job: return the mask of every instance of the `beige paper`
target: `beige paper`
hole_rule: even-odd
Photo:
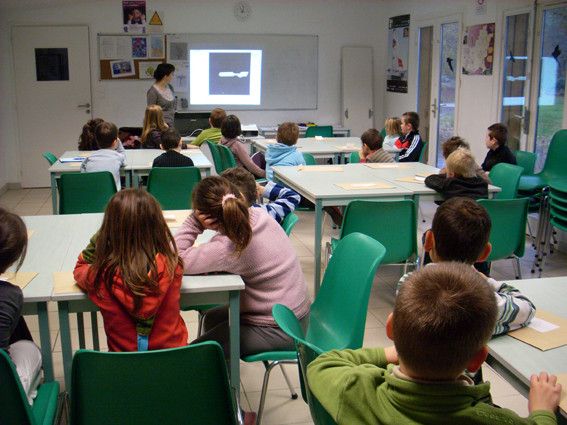
[[[28,239],[34,234],[35,230],[28,230],[27,233]]]
[[[396,181],[407,182],[413,183],[424,184],[424,182],[425,181],[416,179],[415,176],[405,176],[407,177],[403,177],[395,179]]]
[[[79,292],[84,292],[78,285],[75,280],[72,271],[66,271],[62,272],[53,272],[54,286],[54,294],[63,294]]]
[[[297,170],[299,171],[318,172],[340,172],[344,171],[343,167],[339,166],[327,166],[323,165],[309,166],[300,165]]]
[[[91,152],[84,152],[82,153],[77,155],[77,157],[89,157],[91,154]]]
[[[320,138],[311,137],[308,139],[312,140],[316,140],[320,141],[325,140],[333,140],[333,138],[328,138],[326,137]]]
[[[437,174],[434,172],[426,172],[424,173],[418,173],[415,175],[421,177],[425,178],[429,177],[431,175]]]
[[[559,406],[563,411],[567,411],[567,374],[557,374],[557,382],[562,385],[562,388],[560,398]]]
[[[537,309],[535,317],[546,321],[558,326],[560,328],[547,332],[539,332],[529,327],[525,327],[515,331],[507,333],[508,335],[544,351],[562,346],[567,344],[567,319],[563,318],[542,310]]]
[[[388,189],[395,188],[395,186],[390,185],[386,183],[380,182],[362,182],[358,183],[336,183],[336,185],[346,190],[363,190],[384,189]]]
[[[180,227],[186,219],[192,212],[192,210],[171,210],[167,211],[163,211],[164,217],[168,226],[172,228],[176,228]]]
[[[81,166],[82,163],[80,162],[71,162],[73,163],[69,163],[69,167],[73,167],[77,168]]]
[[[23,290],[38,274],[37,272],[23,272],[19,271],[18,273],[7,273],[0,275],[0,278],[5,279],[11,283],[19,287]]]
[[[351,146],[343,146],[337,145],[332,147],[342,150],[354,150],[358,149],[357,147],[353,145]]]
[[[366,166],[375,169],[390,169],[409,168],[413,168],[412,166],[408,164],[398,163],[365,163]]]
[[[262,140],[260,140],[258,141],[266,144],[275,144],[278,142],[274,139],[266,139]]]

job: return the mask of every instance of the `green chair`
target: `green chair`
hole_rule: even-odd
[[[386,131],[385,126],[381,131],[380,133],[384,139],[386,136]]]
[[[103,424],[237,424],[240,411],[237,398],[230,387],[226,363],[220,346],[215,342],[205,342],[198,344],[173,349],[138,352],[100,352],[88,350],[79,350],[75,353],[72,366],[71,405],[71,425]]]
[[[196,167],[156,167],[151,169],[148,178],[147,191],[156,198],[164,210],[172,210],[191,209],[191,195],[194,187],[201,179],[201,171]]]
[[[308,127],[305,134],[305,138],[315,137],[316,136],[329,137],[333,137],[333,127],[331,126],[312,126]]]
[[[523,171],[522,175],[530,175],[534,173],[535,163],[536,165],[538,155],[536,153],[524,151],[515,151],[514,154],[516,159],[517,165],[522,167]]]
[[[488,200],[484,199],[478,201],[487,211],[490,216],[492,223],[492,228],[489,241],[492,245],[492,250],[486,261],[491,262],[504,259],[513,259],[516,279],[521,279],[521,270],[519,258],[524,257],[526,238],[525,234],[529,200],[526,198],[519,199],[492,199]]]
[[[428,142],[423,141],[423,145],[419,156],[418,162],[423,162],[424,155],[427,149],[428,143]]]
[[[353,200],[346,206],[339,239],[334,238],[326,245],[327,259],[334,253],[337,245],[345,236],[355,232],[359,232],[369,236],[380,242],[386,249],[386,253],[380,264],[404,264],[404,274],[407,270],[408,263],[412,263],[416,268],[418,263],[417,248],[417,226],[416,207],[413,200],[388,201],[377,201]]]
[[[55,382],[45,383],[39,386],[37,396],[34,401],[33,408],[29,405],[27,397],[22,387],[19,376],[13,363],[8,355],[4,350],[0,350],[0,422],[4,425],[43,425],[54,424],[58,411],[59,382]]]
[[[42,156],[46,159],[47,159],[50,165],[50,166],[54,164],[57,160],[57,157],[54,155],[50,153],[44,153]]]
[[[75,173],[62,173],[60,177],[58,186],[60,199],[59,210],[59,214],[70,214],[91,213],[104,212],[107,204],[111,197],[117,192],[116,185],[113,175],[108,171],[101,171],[99,172]]]
[[[362,234],[353,234],[346,237],[337,247],[337,251],[329,263],[316,299],[311,308],[307,339],[325,351],[333,349],[360,348],[363,342],[369,296],[377,266],[384,255],[385,249],[381,244]],[[278,364],[298,363],[296,351],[273,351],[245,357],[243,361],[263,361],[266,368],[256,423],[261,425],[266,394],[271,370]],[[293,398],[297,398],[288,378],[284,373]],[[280,323],[274,313],[274,317],[284,332],[293,337]],[[297,326],[301,329],[300,324],[291,311]]]
[[[489,174],[492,184],[503,189],[497,195],[497,199],[517,199],[519,181],[524,169],[519,166],[506,163],[498,163],[490,170]]]
[[[282,228],[283,228],[287,236],[289,236],[293,228],[298,221],[298,217],[295,213],[291,212],[290,211],[285,217],[281,224]]]
[[[352,152],[349,157],[349,163],[360,163],[360,156],[359,152]]]
[[[317,165],[317,164],[316,160],[312,154],[308,153],[302,153],[303,156],[306,163],[306,165],[310,166],[311,165]]]
[[[224,170],[221,157],[218,148],[218,144],[210,141],[211,140],[206,140],[206,142],[209,147],[213,161],[216,173],[220,176],[220,175]]]
[[[225,169],[236,167],[236,162],[233,154],[230,150],[230,149],[225,146],[219,144],[217,147],[220,156],[223,169],[222,171],[227,170]]]

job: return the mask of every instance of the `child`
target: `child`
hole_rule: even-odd
[[[394,148],[396,142],[399,138],[401,134],[401,122],[400,118],[396,117],[391,117],[386,120],[385,125],[386,136],[383,143],[384,147]]]
[[[221,131],[222,135],[219,144],[228,147],[233,154],[237,166],[244,168],[251,172],[257,178],[266,178],[266,171],[257,166],[252,160],[246,151],[243,144],[238,140],[238,136],[242,135],[241,124],[238,118],[234,115],[228,115],[221,125]]]
[[[456,150],[461,147],[470,151],[470,147],[469,143],[462,138],[458,136],[454,136],[443,143],[441,147],[443,156],[445,161],[446,161],[450,154]],[[480,166],[476,165],[476,175],[484,180],[489,184],[491,184],[491,181],[487,173]],[[439,170],[439,174],[447,174],[446,166]]]
[[[94,133],[96,126],[102,122],[104,122],[104,120],[100,118],[96,118],[88,121],[83,127],[82,132],[79,138],[78,151],[84,151],[99,150],[95,140]]]
[[[463,198],[454,198],[446,202],[437,209],[432,222],[432,229],[427,231],[425,237],[424,249],[429,253],[433,262],[437,263],[453,261],[461,262],[471,266],[476,262],[483,262],[491,252],[491,245],[488,241],[491,229],[490,217],[484,207],[471,199]],[[498,312],[497,322],[493,334],[497,335],[521,328],[529,324],[535,314],[535,307],[533,303],[512,286],[505,283],[500,283],[477,272],[483,278],[491,289],[497,302]],[[403,286],[406,275],[399,280],[398,287]]]
[[[497,164],[502,162],[517,165],[517,163],[514,155],[506,145],[508,132],[506,126],[500,123],[496,123],[488,127],[485,140],[486,146],[489,150],[482,165],[483,169],[488,172]]]
[[[454,197],[467,197],[475,200],[488,198],[488,183],[476,174],[477,164],[471,152],[464,148],[460,148],[449,155],[446,161],[447,174],[435,174],[428,176],[425,180],[425,185],[437,191],[446,199],[450,199]]]
[[[402,150],[399,157],[399,162],[418,162],[423,146],[423,141],[422,141],[418,131],[419,125],[419,115],[415,112],[407,112],[402,115],[401,124],[401,129],[402,135],[395,144],[396,147]]]
[[[188,333],[179,311],[180,288],[183,275],[183,262],[178,254],[174,239],[165,221],[159,203],[148,193],[138,189],[127,189],[114,195],[107,205],[101,228],[92,238],[88,246],[79,256],[74,272],[74,277],[80,287],[87,291],[89,297],[99,308],[103,317],[109,351],[142,351],[186,346]]]
[[[185,221],[175,236],[180,255],[185,263],[185,274],[197,274],[211,272],[227,272],[240,275],[245,283],[245,289],[240,296],[240,342],[241,356],[267,351],[294,350],[293,340],[278,327],[271,313],[272,306],[276,303],[281,303],[292,309],[302,324],[307,327],[310,305],[310,297],[296,252],[281,226],[260,208],[249,207],[238,189],[226,179],[215,176],[205,178],[193,189],[192,200],[194,211]],[[214,340],[220,343],[227,357],[229,340],[228,307],[224,305],[209,310],[205,317],[205,333],[194,342]],[[206,229],[219,231],[209,242],[194,246],[195,239]]]
[[[142,134],[141,138],[142,142],[142,147],[148,149],[158,149],[161,143],[161,133],[168,127],[163,120],[162,108],[158,105],[149,105],[146,109],[144,117]]]
[[[180,153],[182,145],[181,138],[178,131],[172,127],[164,130],[161,136],[161,141],[160,148],[167,151],[154,159],[152,167],[185,167],[194,166],[193,161],[188,157]]]
[[[211,113],[209,120],[211,127],[202,131],[187,147],[196,149],[200,147],[206,140],[216,143],[220,141],[222,135],[221,130],[222,123],[227,116],[226,111],[220,108],[215,108]]]
[[[266,176],[269,181],[273,181],[273,171],[271,167],[276,166],[283,166],[306,165],[305,160],[301,152],[297,151],[296,145],[299,135],[299,129],[296,123],[286,122],[279,126],[276,138],[277,143],[269,145],[266,154]]]
[[[360,163],[395,163],[395,161],[390,154],[383,149],[383,136],[375,129],[369,129],[363,133],[361,137],[362,149],[360,155]]]
[[[41,368],[42,362],[40,349],[32,342],[30,333],[22,316],[23,302],[23,295],[20,287],[10,283],[7,279],[0,277],[0,349],[4,350],[12,359],[29,403],[32,405],[37,393],[37,389],[41,381]],[[6,272],[9,267],[18,261],[16,272],[20,269],[26,253],[28,238],[26,226],[20,217],[0,208],[0,275]]]
[[[121,190],[120,175],[120,167],[126,166],[126,160],[125,151],[118,137],[118,131],[115,124],[108,122],[98,124],[95,130],[95,137],[99,150],[86,157],[81,166],[81,172],[109,171],[113,174],[116,184],[117,190]]]
[[[240,192],[244,197],[249,207],[253,206],[263,209],[279,223],[281,224],[287,214],[294,211],[297,207],[301,199],[300,195],[288,188],[282,186],[273,182],[268,182],[265,187],[257,184],[252,174],[241,168],[236,167],[225,170],[220,176],[227,179],[238,188]],[[255,203],[257,198],[268,198],[271,202],[267,204],[259,204]]]
[[[496,315],[494,298],[488,286],[476,272],[466,265],[451,263],[421,269],[413,274],[401,289],[395,302],[393,313],[388,317],[386,328],[387,336],[394,341],[394,347],[333,351],[321,355],[308,366],[307,377],[312,393],[338,424],[515,424],[556,423],[554,412],[558,406],[561,390],[556,377],[543,372],[538,376],[532,375],[529,399],[529,418],[523,419],[510,410],[493,406],[485,402],[490,396],[490,383],[475,384],[462,372],[466,369],[471,372],[478,370],[488,355],[487,343],[492,336]]]

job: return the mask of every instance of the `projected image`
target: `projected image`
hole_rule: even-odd
[[[190,105],[260,105],[261,101],[262,50],[190,50]]]

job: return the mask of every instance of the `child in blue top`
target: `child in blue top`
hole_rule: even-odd
[[[277,166],[287,166],[306,165],[305,160],[301,152],[297,151],[296,145],[299,135],[299,128],[295,123],[289,122],[285,122],[279,126],[276,138],[277,143],[273,145],[269,145],[266,154],[266,177],[269,181],[273,181],[273,171],[270,167]]]

